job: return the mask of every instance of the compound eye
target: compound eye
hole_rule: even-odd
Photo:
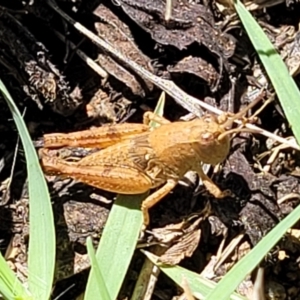
[[[209,141],[213,139],[214,138],[213,134],[209,132],[206,132],[201,135],[202,140],[207,141]]]

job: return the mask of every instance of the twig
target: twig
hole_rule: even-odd
[[[251,299],[256,300],[264,300],[266,299],[265,296],[264,277],[264,268],[260,267],[259,267],[257,272],[253,289],[253,293]]]
[[[224,249],[221,254],[218,255],[216,263],[214,267],[215,272],[224,262],[234,250],[235,250],[242,239],[245,235],[245,233],[243,232],[239,233],[234,239],[232,239],[228,246]]]
[[[81,59],[86,62],[86,64],[92,68],[98,75],[105,79],[109,76],[107,72],[97,64],[94,60],[89,57],[82,51],[78,49],[77,48],[75,44],[74,44],[70,41],[68,41],[69,44],[72,50],[74,50]],[[62,34],[55,30],[54,31],[55,34],[60,40],[65,42],[66,40],[63,36]]]
[[[291,193],[289,194],[288,194],[284,196],[277,200],[277,204],[280,205],[286,201],[293,199],[297,199],[299,202],[300,198],[300,194],[296,193]]]
[[[288,147],[290,147],[284,144],[280,144],[269,151],[271,154],[266,164],[263,168],[264,173],[265,172],[269,172],[272,164],[273,164],[275,160],[279,154],[281,150],[288,148]],[[289,138],[285,139],[288,140],[288,139]]]
[[[180,298],[182,299],[191,300],[195,300],[195,298],[194,298],[189,284],[186,278],[187,277],[182,276],[182,287],[184,291],[183,297]]]
[[[152,299],[153,293],[160,271],[159,267],[155,265],[152,261],[146,258],[143,265],[138,278],[135,285],[134,291],[130,300],[134,300],[141,299],[148,300]],[[166,248],[164,248],[158,245],[156,245],[152,250],[153,254],[160,256],[162,254],[166,251]]]
[[[172,13],[172,9],[173,3],[172,2],[176,0],[166,0],[165,16],[165,21],[167,21],[168,22],[171,18]]]

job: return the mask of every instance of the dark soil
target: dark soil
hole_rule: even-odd
[[[154,109],[161,91],[152,83],[139,76],[127,65],[98,48],[79,33],[49,6],[46,1],[37,0],[30,3],[23,1],[0,1],[0,75],[24,117],[32,138],[38,144],[45,133],[77,131],[108,123],[141,122],[144,111]],[[58,6],[74,19],[107,41],[129,58],[153,74],[173,81],[189,94],[225,111],[236,112],[249,103],[262,86],[267,86],[266,95],[270,95],[273,90],[243,28],[237,19],[227,20],[230,9],[215,1],[176,1],[169,21],[165,21],[165,2],[161,0],[77,1],[59,1]],[[262,136],[240,134],[233,141],[231,151],[221,168],[213,173],[211,168],[208,173],[221,188],[232,190],[235,196],[222,201],[214,199],[202,186],[199,190],[197,178],[192,176],[192,181],[188,186],[178,185],[173,192],[151,210],[151,228],[159,228],[169,224],[177,223],[193,213],[202,211],[209,203],[210,211],[206,218],[190,221],[194,234],[202,233],[200,241],[193,245],[189,258],[173,261],[201,274],[217,251],[223,238],[226,246],[237,236],[244,232],[243,238],[234,251],[216,271],[214,277],[224,276],[225,272],[298,204],[300,191],[299,178],[299,153],[290,148],[281,150],[273,161],[269,161],[272,149],[278,145]],[[52,197],[58,241],[56,283],[52,298],[75,299],[84,291],[89,267],[85,245],[86,238],[91,235],[97,245],[115,195],[78,183],[47,176]],[[9,258],[15,271],[22,276],[21,266],[26,268],[26,255],[28,239],[28,200],[25,158],[11,114],[4,100],[1,96],[0,131],[1,135],[0,152],[0,245],[2,253]],[[252,12],[282,56],[298,85],[300,65],[299,22],[299,4],[288,1],[276,5],[266,2],[270,7],[259,6]],[[299,264],[300,246],[297,226],[269,255],[264,262],[267,299],[300,299],[300,273]],[[293,135],[276,98],[259,116],[257,125],[284,138]],[[175,299],[181,292],[170,279],[161,274],[152,299]],[[141,254],[136,253],[119,298],[124,299],[130,296],[143,261]],[[189,113],[168,96],[164,116],[173,122]],[[75,50],[80,50],[99,64],[108,75],[105,79],[79,57]],[[253,288],[253,275],[239,291],[246,296]],[[86,155],[84,150],[76,148],[72,155]],[[181,241],[188,248],[192,242],[187,237]],[[9,244],[16,250],[14,254],[8,248]],[[270,297],[276,291],[277,297]],[[287,201],[279,201],[286,196]]]

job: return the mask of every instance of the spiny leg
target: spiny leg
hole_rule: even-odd
[[[144,226],[146,226],[148,225],[150,220],[148,210],[152,207],[157,203],[165,196],[176,186],[177,182],[178,181],[174,180],[171,179],[167,181],[165,185],[164,185],[159,189],[155,192],[147,197],[142,203],[141,208],[143,215],[144,222]]]
[[[201,179],[204,185],[209,192],[216,198],[223,198],[232,195],[232,192],[229,190],[221,191],[221,189],[204,173],[201,166],[199,165],[195,171],[197,172]]]

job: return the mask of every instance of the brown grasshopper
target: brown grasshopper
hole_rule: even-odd
[[[158,188],[143,201],[141,209],[143,213],[145,226],[149,224],[149,217],[148,210],[157,203],[174,188],[187,171],[192,170],[198,173],[208,191],[217,198],[222,198],[229,194],[228,191],[221,191],[203,171],[201,167],[202,163],[215,165],[224,161],[229,152],[230,146],[230,133],[238,131],[243,131],[243,129],[226,130],[233,125],[234,121],[243,117],[247,110],[254,106],[261,98],[255,100],[241,112],[234,115],[228,113],[217,117],[213,115],[208,114],[199,119],[186,122],[171,122],[150,112],[144,113],[144,124],[133,124],[127,123],[108,126],[66,134],[58,133],[44,135],[44,147],[40,151],[42,165],[45,172],[49,174],[72,178],[76,180],[107,191],[123,194],[140,194],[152,189]],[[88,155],[77,162],[70,162],[51,154],[48,149],[66,147],[75,147],[100,148],[103,149]],[[160,123],[160,127],[151,130],[148,125],[151,120]]]

